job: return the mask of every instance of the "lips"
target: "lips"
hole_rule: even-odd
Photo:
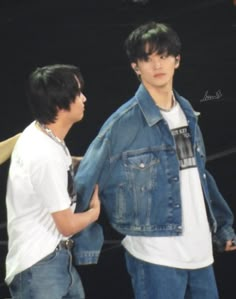
[[[154,74],[155,79],[156,78],[161,77],[165,75],[165,73],[156,73],[158,74]]]

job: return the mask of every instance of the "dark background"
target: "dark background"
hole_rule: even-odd
[[[73,155],[83,155],[86,149],[107,117],[133,94],[139,84],[130,68],[123,49],[124,40],[135,27],[147,21],[152,20],[169,23],[179,34],[183,44],[181,65],[175,76],[175,88],[190,101],[196,110],[201,112],[200,123],[205,139],[208,158],[208,168],[214,176],[221,191],[235,214],[236,212],[236,193],[235,189],[236,167],[236,137],[235,122],[236,94],[235,90],[236,80],[236,8],[231,1],[215,1],[198,0],[194,1],[123,0],[76,0],[49,0],[45,1],[21,0],[0,0],[0,86],[1,90],[0,107],[0,140],[3,140],[23,130],[32,120],[27,104],[24,87],[26,79],[30,72],[38,66],[57,63],[68,63],[80,66],[85,80],[85,93],[87,97],[85,118],[80,124],[76,124],[67,137],[67,144]],[[129,278],[124,267],[123,253],[120,243],[121,236],[113,231],[102,213],[100,221],[104,224],[106,240],[98,266],[84,266],[79,268],[87,294],[87,299],[133,299]],[[236,253],[215,254],[215,270],[221,299],[235,299],[235,275]],[[9,294],[4,282],[5,268],[5,259],[7,248],[5,193],[7,172],[9,161],[0,167],[0,298],[6,298]]]

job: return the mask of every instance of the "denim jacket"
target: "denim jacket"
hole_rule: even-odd
[[[179,175],[179,163],[177,155],[175,142],[166,122],[145,87],[141,84],[134,97],[119,108],[105,123],[85,154],[75,178],[75,182],[78,195],[77,213],[88,208],[93,186],[97,183],[99,184],[99,195],[110,223],[114,229],[124,235],[143,236],[177,236],[182,234],[182,226],[181,203]],[[204,145],[200,129],[197,123],[197,115],[188,101],[175,92],[175,96],[186,116],[191,135],[193,148],[203,190],[209,223],[213,236],[214,243],[222,250],[226,241],[234,237],[232,213],[219,191],[213,178],[205,168],[206,157]],[[74,237],[76,245],[74,251],[77,263],[81,264],[96,262],[103,242],[103,237],[100,225],[94,222],[90,227]]]

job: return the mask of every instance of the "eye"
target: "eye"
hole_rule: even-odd
[[[152,60],[153,59],[149,56],[147,56],[145,60],[147,62],[151,62]]]
[[[149,61],[149,57],[147,56],[145,56],[142,60],[142,61],[147,62]]]
[[[169,56],[167,54],[163,54],[159,57],[164,60],[165,59]]]

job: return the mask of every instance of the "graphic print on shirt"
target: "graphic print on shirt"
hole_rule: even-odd
[[[194,156],[193,151],[191,140],[191,135],[188,126],[183,126],[185,127],[182,127],[171,130],[173,136],[175,140],[177,152],[178,157],[180,165],[180,170],[186,169],[189,168],[196,167],[196,161]]]

